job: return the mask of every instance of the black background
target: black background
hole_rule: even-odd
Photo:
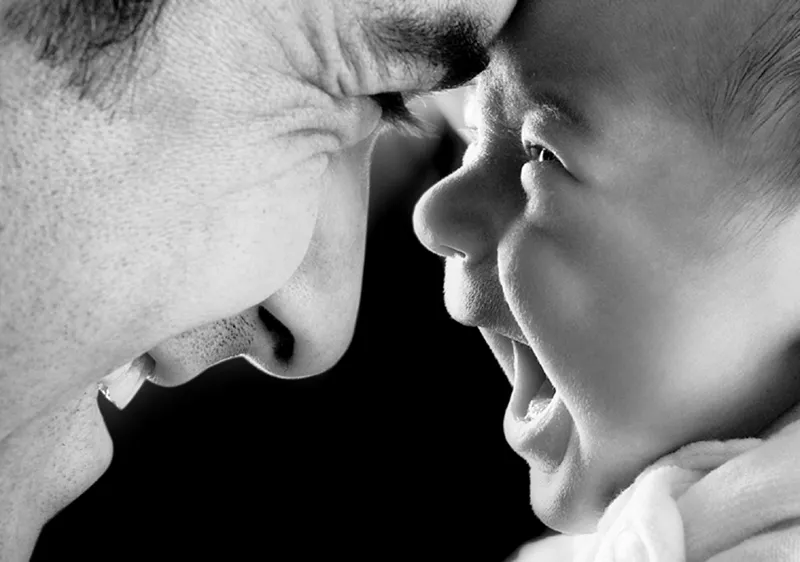
[[[93,487],[45,526],[32,560],[327,560],[505,560],[524,542],[536,537],[543,529],[529,508],[527,466],[505,444],[501,423],[511,389],[477,330],[460,326],[447,317],[442,298],[443,260],[425,250],[412,233],[411,212],[422,191],[457,163],[462,149],[453,133],[447,132],[439,139],[389,140],[381,144],[373,171],[372,204],[362,303],[353,345],[338,366],[324,375],[300,381],[285,381],[266,376],[239,359],[217,366],[183,387],[166,390],[147,384],[123,413],[101,399],[101,407],[116,446],[111,468]]]

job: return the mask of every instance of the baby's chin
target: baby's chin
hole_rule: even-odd
[[[551,471],[545,471],[535,464],[530,464],[530,500],[532,509],[539,520],[548,527],[560,533],[572,535],[594,533],[605,510],[617,494],[634,481],[639,467],[629,467],[625,470],[617,466],[615,470],[606,470],[582,457],[576,447],[570,447],[568,454],[559,467]]]
[[[594,532],[605,507],[597,496],[578,491],[572,483],[542,485],[541,480],[534,476],[532,469],[530,495],[531,506],[537,518],[546,526],[560,533],[567,534],[585,534]]]

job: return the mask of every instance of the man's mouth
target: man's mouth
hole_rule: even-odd
[[[214,365],[236,357],[255,358],[259,360],[259,368],[277,376],[284,374],[290,367],[295,351],[295,338],[290,329],[273,315],[263,305],[248,309],[234,316],[211,322],[164,340],[157,346],[105,376],[98,384],[98,388],[108,400],[122,410],[128,405],[141,388],[145,380],[162,387],[172,387],[187,383]]]
[[[98,388],[106,398],[120,410],[124,409],[131,401],[141,388],[143,384],[154,372],[156,365],[155,361],[149,354],[145,353],[132,361],[120,367],[104,377],[98,384]]]

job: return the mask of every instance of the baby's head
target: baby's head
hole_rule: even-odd
[[[551,527],[566,532],[591,532],[605,506],[649,464],[689,442],[757,435],[800,400],[800,28],[800,7],[790,0],[523,0],[496,46],[490,68],[480,79],[470,116],[477,133],[460,170],[427,192],[414,214],[418,235],[429,248],[446,257],[446,305],[453,318],[480,329],[514,388],[504,421],[508,441],[530,464],[532,505],[538,516]]]

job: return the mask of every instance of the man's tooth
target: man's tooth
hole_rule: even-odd
[[[144,356],[138,358],[131,362],[120,367],[102,379],[98,384],[98,388],[109,401],[121,410],[127,406],[141,387],[150,371],[148,360]]]

